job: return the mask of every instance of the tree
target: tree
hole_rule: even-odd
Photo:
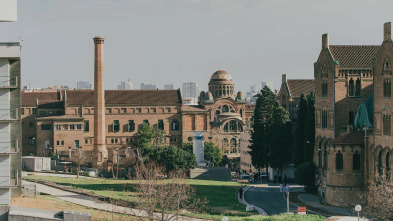
[[[222,153],[220,148],[216,146],[215,146],[213,142],[205,142],[204,145],[204,159],[210,161],[213,166],[217,165],[221,162],[222,158]]]
[[[390,179],[386,179],[382,177],[378,177],[376,182],[370,185],[365,191],[364,195],[359,195],[358,198],[360,199],[353,199],[353,204],[359,204],[363,201],[362,209],[362,213],[370,217],[377,218],[380,220],[391,220],[393,216],[393,206],[392,208],[393,200],[393,184]]]
[[[76,148],[71,152],[71,156],[73,160],[76,165],[76,170],[77,178],[79,178],[79,175],[81,166],[85,165],[87,162],[91,162],[92,158],[92,152],[90,151],[84,151],[83,152],[82,147],[78,148]]]
[[[306,117],[304,134],[305,138],[305,145],[304,143],[305,150],[304,148],[305,161],[312,161],[313,159],[314,150],[315,138],[315,97],[314,92],[311,92],[307,100],[308,104],[307,109],[307,113]]]
[[[163,146],[161,147],[152,147],[146,150],[146,154],[148,157],[148,162],[156,162],[165,167],[167,173],[175,171],[186,171],[184,170],[192,169],[196,167],[196,159],[195,155],[175,146]]]
[[[164,136],[166,132],[165,131],[158,128],[158,126],[154,126],[150,128],[151,130],[152,135],[153,143],[155,146],[156,147],[157,147],[162,144]]]
[[[274,105],[273,117],[272,118],[272,123],[269,129],[269,133],[271,134],[270,139],[270,154],[269,163],[271,167],[276,168],[281,168],[290,162],[290,153],[291,155],[290,146],[290,136],[288,136],[291,131],[291,126],[289,116],[289,112],[280,105],[277,100]],[[285,134],[284,136],[280,136],[280,134]]]
[[[305,153],[304,149],[305,137],[305,124],[307,113],[307,108],[308,104],[306,95],[302,92],[300,99],[299,105],[297,122],[296,126],[294,143],[295,149],[295,164],[298,165],[304,162],[305,162]]]
[[[313,162],[312,161],[308,161],[299,165],[296,170],[295,175],[297,181],[300,185],[304,185],[307,192],[314,192],[318,189],[317,188],[315,184],[315,176],[316,168]]]
[[[136,135],[137,139],[137,143],[136,147],[137,157],[136,155],[137,161],[141,161],[143,154],[144,156],[145,149],[151,146],[151,142],[153,138],[154,135],[150,127],[147,123],[143,123],[139,129]]]
[[[203,211],[207,201],[198,198],[195,193],[195,189],[191,187],[185,178],[177,173],[172,172],[167,176],[171,179],[163,179],[163,175],[166,170],[164,167],[155,162],[149,162],[145,164],[138,164],[134,167],[135,173],[135,177],[129,177],[135,179],[137,182],[135,186],[133,185],[134,190],[139,193],[142,199],[135,201],[135,208],[147,211],[147,219],[152,220],[177,220],[187,218],[185,217],[179,217],[183,211],[187,211],[198,212]],[[144,216],[139,218],[145,220]]]
[[[269,167],[270,139],[271,137],[268,131],[271,125],[273,116],[274,106],[276,99],[274,94],[266,85],[260,92],[257,96],[256,106],[254,112],[254,122],[253,129],[251,132],[251,138],[250,143],[252,144],[248,147],[252,150],[248,152],[250,153],[253,165],[257,165],[261,167]]]

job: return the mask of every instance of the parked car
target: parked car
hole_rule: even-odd
[[[250,175],[244,174],[245,175],[240,175],[240,176],[239,180],[248,180],[251,184],[252,182],[252,177],[251,179]]]

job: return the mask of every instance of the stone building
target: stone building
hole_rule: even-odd
[[[391,31],[392,27],[391,23],[385,23],[384,28],[384,40],[381,45],[329,45],[327,33],[322,36],[322,49],[319,57],[314,66],[314,72],[316,92],[315,106],[316,112],[316,139],[314,153],[314,161],[318,169],[318,176],[317,183],[319,187],[320,200],[332,205],[343,206],[353,205],[356,200],[354,196],[358,195],[380,175],[390,180],[391,160],[391,145],[393,140],[391,136],[391,86],[391,57],[393,57],[393,44]]]

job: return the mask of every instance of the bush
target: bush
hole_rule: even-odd
[[[308,161],[299,165],[296,170],[295,175],[296,178],[298,183],[305,186],[305,190],[308,192],[316,192],[317,190],[317,188],[315,184],[315,176],[316,168],[313,162],[312,161]]]

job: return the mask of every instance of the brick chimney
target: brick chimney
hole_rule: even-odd
[[[101,37],[93,37],[95,47],[94,66],[94,140],[93,159],[92,166],[100,171],[104,171],[106,169],[104,164],[107,160],[108,156],[108,152],[106,148],[106,141],[105,118],[105,101],[104,78],[104,51],[103,47],[105,38]]]
[[[384,41],[391,40],[392,40],[392,35],[391,30],[392,32],[392,26],[391,22],[388,22],[384,24]]]
[[[327,33],[325,34],[323,34],[322,37],[322,49],[330,48],[329,47],[329,37]]]

